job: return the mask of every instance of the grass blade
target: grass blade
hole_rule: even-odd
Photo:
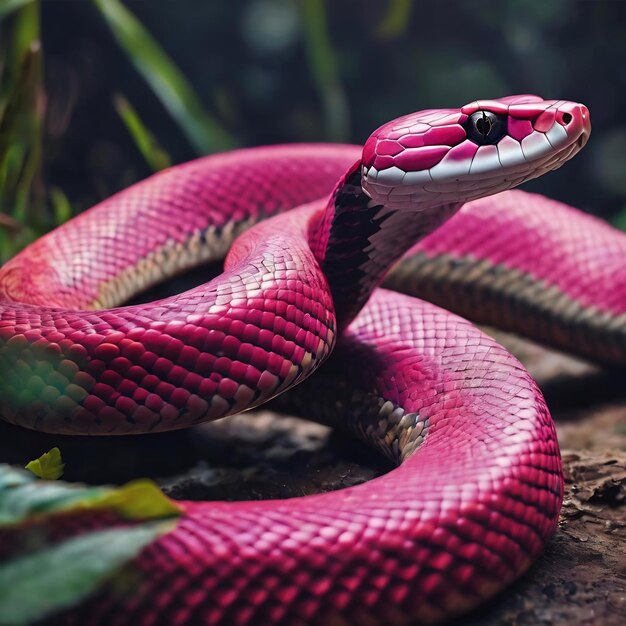
[[[39,213],[41,206],[31,203],[33,188],[38,184],[41,171],[42,129],[41,93],[42,79],[42,57],[41,48],[38,41],[33,41],[23,62],[19,80],[6,102],[0,122],[0,168],[4,184],[0,201],[0,208],[19,221],[24,221],[27,216],[37,222],[42,222],[43,218]]]
[[[390,0],[387,11],[377,29],[377,35],[385,39],[391,39],[399,36],[405,32],[408,25],[410,15],[412,7],[412,0]]]
[[[190,84],[178,68],[133,14],[118,0],[92,0],[104,17],[118,42],[136,68],[146,81],[184,133],[191,145],[200,153],[216,152],[232,148],[237,144],[227,131],[213,118],[207,114]]]
[[[120,94],[116,94],[113,100],[115,108],[125,125],[136,145],[147,163],[154,172],[170,166],[171,160],[166,151],[161,147],[142,121],[134,108],[126,98]]]
[[[329,37],[324,0],[300,0],[304,29],[305,41],[310,70],[315,82],[323,104],[327,138],[336,141],[347,141],[349,134],[349,113],[347,101],[340,79],[336,57]]]
[[[39,37],[39,2],[31,1],[12,13],[3,25],[3,34],[0,51],[0,211],[6,214],[0,229],[0,261],[4,261],[15,253],[33,237],[34,231],[41,231],[48,223],[41,178],[42,152],[42,122],[44,110],[43,85],[43,58]]]
[[[49,195],[54,215],[54,221],[56,226],[63,224],[71,218],[73,213],[69,200],[64,192],[59,187],[52,187],[49,191]]]

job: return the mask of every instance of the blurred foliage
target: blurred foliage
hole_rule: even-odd
[[[70,202],[61,188],[54,186],[46,190],[41,179],[46,99],[43,78],[43,55],[40,37],[39,0],[3,0],[0,4],[0,92],[0,263],[4,262],[33,239],[70,218],[73,213]],[[191,145],[200,154],[225,150],[236,146],[234,139],[207,113],[185,77],[131,12],[119,0],[93,0],[94,4],[110,27],[116,39],[130,60],[175,120]],[[171,164],[169,156],[152,135],[128,100],[119,93],[113,97],[114,106],[139,151],[154,172]]]
[[[41,184],[43,99],[42,49],[39,39],[39,17],[37,4],[12,2],[15,11],[9,16],[7,24],[3,22],[0,34],[0,262],[5,260],[47,226],[46,216],[40,210],[43,202]]]
[[[410,14],[412,7],[412,0],[390,0],[387,11],[380,23],[377,29],[377,34],[384,38],[394,38],[404,33],[408,27]]]
[[[626,3],[603,0],[484,0],[480,3],[397,0],[334,3],[327,0],[242,0],[230,3],[127,0],[57,1],[0,0],[0,258],[5,259],[35,236],[78,211],[155,170],[200,154],[231,147],[288,141],[363,141],[374,128],[398,115],[422,108],[456,106],[476,98],[528,92],[583,101],[591,108],[594,131],[589,147],[562,171],[526,186],[621,223],[626,224],[626,123],[622,122],[626,89]]]
[[[17,9],[29,4],[33,0],[3,0],[0,3],[0,19],[8,15]]]
[[[143,26],[119,0],[92,0],[110,26],[116,39],[138,71],[143,77],[175,120],[193,147],[200,154],[226,150],[235,146],[235,141],[221,128],[220,124],[208,115],[187,80]]]
[[[117,488],[93,487],[48,480],[36,481],[35,475],[3,465],[0,469],[0,524],[5,532],[24,525],[32,525],[33,521],[43,523],[47,517],[94,509],[111,511],[121,518],[136,522],[132,526],[86,531],[76,537],[64,538],[52,543],[44,536],[31,535],[31,547],[19,556],[5,561],[0,569],[0,625],[14,626],[32,624],[43,620],[62,609],[75,605],[98,588],[104,580],[124,581],[124,566],[136,556],[144,546],[173,529],[181,512],[180,506],[165,496],[155,483],[147,480],[137,480]],[[56,460],[61,463],[59,450],[54,448]]]
[[[620,211],[619,211],[613,219],[613,224],[617,227],[621,229],[626,231],[626,206]]]
[[[4,562],[0,570],[0,625],[13,626],[38,623],[60,610],[76,604],[99,587],[104,580],[131,583],[132,579],[124,576],[124,566],[135,557],[144,546],[173,529],[182,512],[180,505],[167,497],[155,483],[146,479],[135,480],[118,487],[100,487],[57,481],[64,468],[59,448],[55,448],[27,465],[28,471],[18,470],[7,465],[0,465],[0,527],[5,533],[17,528],[33,525],[34,521],[44,525],[46,518],[92,510],[109,511],[117,517],[134,522],[132,526],[86,531],[77,536],[50,543],[45,536],[32,535],[30,549]]]
[[[337,141],[346,141],[349,136],[349,114],[347,100],[340,80],[337,62],[327,28],[327,21],[324,0],[301,0],[304,36],[312,79],[316,83],[323,105],[327,138]]]
[[[44,541],[35,542],[34,549],[25,555],[4,563],[0,571],[0,626],[26,626],[52,619],[56,613],[78,604],[87,597],[97,591],[104,581],[118,583],[121,588],[129,587],[123,569],[143,548],[173,528],[173,523],[155,522],[146,522],[132,527],[116,527],[84,533],[56,543],[48,544]],[[130,591],[134,592],[137,588],[130,585]]]

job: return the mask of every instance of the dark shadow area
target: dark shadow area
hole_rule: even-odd
[[[574,409],[579,411],[593,407],[603,403],[618,402],[626,403],[626,371],[617,369],[613,370],[594,369],[583,375],[558,375],[541,385],[541,389],[548,404],[555,413],[559,413],[558,419],[564,419],[561,413]]]
[[[122,483],[135,478],[169,475],[185,471],[198,460],[193,449],[188,431],[173,431],[168,433],[115,437],[96,437],[57,435],[38,432],[0,422],[0,462],[22,466],[55,446],[60,448],[65,464],[64,480],[97,483]]]
[[[267,412],[251,412],[189,429],[148,435],[97,437],[49,435],[0,422],[0,461],[21,466],[55,446],[60,448],[65,464],[64,480],[97,484],[120,484],[136,478],[150,477],[158,481],[170,496],[180,499],[205,500],[247,500],[294,497],[338,489],[366,481],[391,469],[389,463],[378,454],[342,434],[308,421]]]
[[[125,303],[130,305],[146,303],[179,294],[211,280],[223,271],[223,261],[203,264],[168,279],[155,285],[131,299]]]

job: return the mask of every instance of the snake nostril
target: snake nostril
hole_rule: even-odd
[[[572,121],[573,117],[570,113],[564,112],[562,118],[564,124],[568,124]]]

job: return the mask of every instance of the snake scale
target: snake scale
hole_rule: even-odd
[[[0,411],[4,420],[33,429],[72,434],[123,434],[183,428],[258,406],[298,384],[285,398],[307,416],[345,428],[395,461],[397,468],[371,482],[331,493],[279,501],[181,503],[184,512],[174,529],[151,543],[129,564],[135,584],[128,594],[107,583],[81,603],[49,618],[52,624],[327,624],[331,626],[436,623],[472,608],[518,577],[533,562],[556,527],[563,491],[560,456],[553,424],[539,389],[520,363],[470,322],[413,296],[423,297],[477,321],[496,324],[608,365],[626,363],[626,238],[602,222],[549,199],[509,189],[562,165],[585,145],[590,131],[589,113],[581,104],[526,95],[473,102],[461,108],[421,111],[387,123],[372,134],[363,148],[327,144],[274,146],[233,151],[173,167],[119,193],[30,245],[0,270]],[[224,273],[204,285],[156,302],[121,307],[126,300],[155,283],[202,262],[225,257]],[[59,515],[49,541],[123,522],[112,514]],[[28,549],[16,534],[9,557]]]

